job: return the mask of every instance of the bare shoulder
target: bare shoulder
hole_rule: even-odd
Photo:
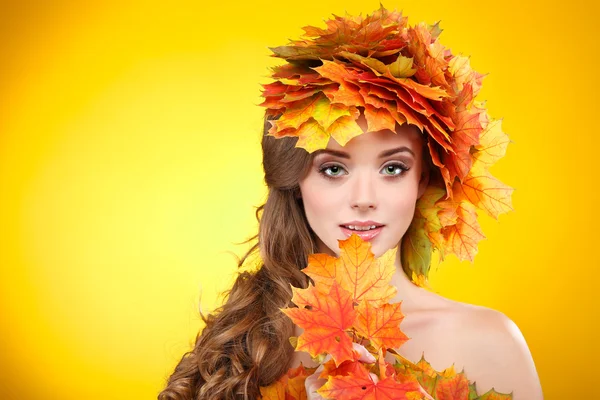
[[[523,335],[517,325],[503,313],[489,308],[461,303],[456,303],[454,307],[457,312],[452,313],[454,320],[452,324],[456,337],[457,349],[463,356],[464,370],[469,380],[475,382],[481,395],[493,387],[497,391],[505,393],[513,392],[513,400],[534,400],[543,399],[542,391],[533,358]]]

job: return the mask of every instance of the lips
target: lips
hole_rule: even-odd
[[[339,226],[346,237],[350,237],[352,234],[356,234],[364,240],[369,241],[376,237],[383,229],[384,225],[374,221],[353,221]]]

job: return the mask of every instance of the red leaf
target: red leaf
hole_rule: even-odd
[[[292,288],[293,292],[292,302],[299,308],[289,308],[281,310],[291,318],[293,322],[305,330],[298,338],[296,350],[301,351],[306,351],[314,357],[324,353],[330,353],[337,366],[345,360],[354,360],[354,355],[351,340],[345,331],[352,326],[357,314],[353,308],[352,295],[334,282],[327,293],[320,292],[312,285],[305,289]]]
[[[391,377],[375,382],[364,366],[358,373],[352,376],[330,376],[327,383],[317,391],[322,396],[329,399],[346,400],[376,400],[403,399],[407,393],[420,390],[417,383],[413,382],[401,383]]]

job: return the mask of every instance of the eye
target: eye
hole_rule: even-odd
[[[333,164],[335,165],[326,165],[322,166],[319,168],[319,172],[326,177],[330,178],[331,177],[335,177],[347,174],[345,170],[342,166]]]
[[[382,172],[384,175],[393,176],[399,176],[403,174],[404,172],[409,170],[409,168],[405,165],[402,163],[395,162],[397,163],[392,163],[387,165],[383,167]]]

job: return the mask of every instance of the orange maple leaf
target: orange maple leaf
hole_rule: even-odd
[[[368,104],[367,103],[364,114],[367,122],[367,130],[370,131],[389,130],[394,131],[396,121],[390,112],[385,108],[376,108]]]
[[[279,380],[268,386],[259,388],[262,400],[286,400],[286,391],[288,380],[288,375],[283,375]]]
[[[401,303],[385,304],[379,307],[375,307],[372,303],[362,300],[357,308],[357,318],[354,324],[358,334],[369,339],[377,351],[383,348],[397,348],[403,345],[409,338],[401,331],[399,326],[404,317],[400,309]]]
[[[355,374],[346,376],[329,376],[327,382],[317,391],[323,398],[342,400],[362,400],[397,399],[404,398],[408,392],[419,391],[419,386],[414,382],[400,383],[391,376],[376,382],[374,380],[365,366],[360,367]]]
[[[346,332],[352,325],[356,317],[351,294],[334,282],[326,293],[320,292],[312,285],[305,289],[292,288],[293,292],[292,302],[299,308],[289,308],[281,310],[291,318],[293,322],[305,330],[298,338],[296,350],[301,351],[306,351],[314,357],[329,352],[337,365],[346,360],[353,360],[354,356],[351,339]]]
[[[307,395],[305,387],[305,381],[308,375],[313,374],[316,368],[311,368],[307,369],[301,364],[296,368],[291,368],[286,374],[288,377],[286,391],[286,396],[285,400],[307,400]]]
[[[379,304],[384,304],[396,295],[396,289],[389,283],[395,271],[396,248],[389,250],[377,259],[371,251],[371,243],[364,241],[357,235],[353,234],[347,239],[339,241],[340,247],[340,257],[336,258],[325,254],[318,254],[310,255],[308,266],[303,270],[318,286],[327,290],[336,282],[342,288],[351,293],[354,302],[358,304],[362,299]]]
[[[438,376],[435,389],[435,400],[469,400],[469,382],[464,373],[451,373],[446,376]],[[451,366],[452,370],[454,372],[453,368]]]
[[[329,360],[323,364],[323,370],[319,376],[321,378],[326,379],[330,376],[342,376],[355,375],[359,373],[362,367],[363,369],[362,362],[355,360],[345,361],[338,366],[336,366],[334,360]]]
[[[265,387],[260,387],[261,400],[307,400],[307,396],[305,388],[305,381],[307,376],[313,373],[316,368],[306,368],[301,364],[296,368],[290,368],[287,373],[280,377],[277,381],[270,385]]]
[[[307,375],[301,375],[291,378],[289,378],[286,390],[286,396],[287,394],[286,400],[307,400],[307,395],[305,387],[305,382]]]

